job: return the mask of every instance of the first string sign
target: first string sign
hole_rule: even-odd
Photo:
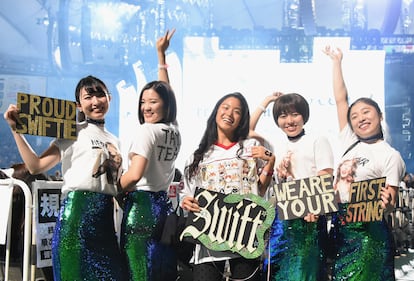
[[[20,110],[19,117],[20,121],[17,126],[17,133],[52,137],[68,139],[76,139],[77,130],[76,129],[76,102],[58,99],[23,93],[17,93],[17,105]]]

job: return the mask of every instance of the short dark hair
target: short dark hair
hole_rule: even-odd
[[[295,93],[290,93],[288,94],[284,94],[277,98],[273,106],[273,117],[275,122],[277,126],[279,126],[278,121],[279,116],[283,114],[291,113],[295,112],[300,113],[302,117],[305,125],[309,118],[310,111],[309,109],[309,105],[305,98],[299,94]]]

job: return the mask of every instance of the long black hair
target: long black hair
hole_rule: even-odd
[[[199,163],[203,158],[205,154],[216,141],[217,141],[218,137],[216,118],[217,113],[220,106],[227,98],[232,97],[236,98],[240,101],[241,107],[241,119],[238,127],[235,129],[232,141],[235,142],[240,142],[247,139],[249,132],[249,128],[250,116],[248,104],[245,98],[242,94],[238,92],[234,92],[226,95],[219,99],[209,117],[207,121],[206,129],[200,142],[198,147],[193,154],[193,160],[185,169],[186,176],[191,179],[197,172]]]

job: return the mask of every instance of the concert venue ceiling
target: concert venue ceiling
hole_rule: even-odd
[[[14,75],[43,77],[47,79],[47,90],[54,93],[64,88],[73,89],[73,84],[81,75],[94,73],[115,85],[120,77],[125,77],[133,64],[140,60],[143,64],[153,65],[154,46],[156,39],[168,29],[177,28],[172,48],[179,49],[183,38],[191,36],[218,37],[221,49],[265,49],[280,50],[281,62],[291,63],[312,61],[312,38],[317,37],[351,37],[351,49],[386,50],[385,87],[386,110],[396,146],[402,153],[410,168],[414,170],[414,161],[412,153],[414,149],[412,114],[414,101],[411,97],[414,90],[412,75],[414,68],[414,7],[413,0],[176,0],[0,0],[0,28],[3,40],[0,45],[0,75]],[[113,120],[117,119],[119,112],[113,111]],[[118,124],[114,121],[111,129],[116,131]],[[9,163],[0,162],[3,167]]]
[[[386,45],[397,45],[388,36],[414,35],[414,26],[412,22],[414,14],[412,0],[242,0],[180,0],[176,1],[164,0],[112,0],[5,0],[0,2],[0,28],[4,39],[0,47],[0,71],[15,73],[41,73],[52,75],[64,72],[68,74],[82,67],[99,67],[103,66],[122,67],[130,64],[145,54],[148,48],[152,48],[157,37],[167,29],[178,28],[177,37],[194,36],[219,36],[224,48],[280,48],[280,44],[306,44],[306,40],[301,38],[316,36],[355,36],[355,48],[382,48]],[[411,37],[402,39],[405,46]],[[386,37],[384,42],[379,42],[381,37]]]

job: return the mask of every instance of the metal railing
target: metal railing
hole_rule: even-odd
[[[31,191],[27,184],[21,180],[16,179],[12,178],[6,179],[0,179],[0,186],[19,187],[21,188],[24,194],[25,202],[24,215],[25,213],[24,222],[24,238],[23,261],[23,276],[22,281],[29,281],[30,266],[31,246],[32,242],[31,238],[32,232],[32,211],[33,207],[32,202],[32,196]],[[9,216],[6,244],[6,248],[5,267],[4,271],[5,275],[4,281],[8,281],[9,276],[10,258],[10,247],[11,221],[11,217],[12,213],[10,209]],[[12,208],[12,205],[9,206]]]

